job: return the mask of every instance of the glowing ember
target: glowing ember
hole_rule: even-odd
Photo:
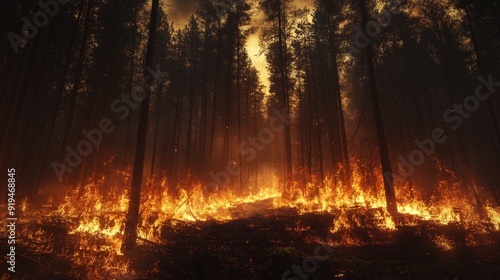
[[[362,177],[357,170],[350,185],[328,178],[320,183],[308,182],[301,188],[299,182],[294,183],[290,193],[283,195],[278,178],[270,173],[258,181],[268,183],[260,187],[250,185],[248,194],[237,196],[228,187],[207,195],[204,191],[200,181],[180,187],[176,195],[169,193],[166,179],[148,182],[143,189],[139,238],[153,242],[162,243],[161,230],[168,220],[172,226],[180,222],[186,223],[211,220],[226,221],[262,214],[281,209],[296,209],[299,214],[314,213],[330,213],[335,217],[329,231],[333,239],[329,241],[330,245],[339,246],[347,245],[352,246],[361,245],[366,242],[351,232],[357,228],[374,229],[366,238],[373,240],[377,230],[388,232],[396,231],[400,225],[411,225],[419,221],[431,222],[440,225],[458,224],[463,228],[481,232],[500,231],[500,209],[491,206],[488,199],[484,200],[482,214],[475,202],[470,202],[469,194],[459,190],[465,189],[458,180],[449,184],[444,181],[440,182],[436,191],[429,201],[415,198],[421,196],[413,189],[413,197],[407,196],[406,186],[401,186],[398,190],[398,207],[402,218],[395,219],[385,211],[385,200],[382,189],[382,178],[378,177],[377,188],[364,188],[361,183]],[[128,194],[126,190],[129,183],[130,173],[126,170],[113,174],[112,179],[102,177],[95,182],[80,187],[70,188],[60,204],[54,203],[55,198],[50,197],[42,210],[35,211],[27,200],[22,200],[23,219],[37,222],[63,220],[69,230],[69,234],[77,237],[78,253],[68,256],[76,266],[91,266],[97,263],[96,254],[105,255],[104,271],[94,270],[86,271],[85,278],[94,279],[104,278],[113,275],[126,275],[131,273],[128,262],[120,251],[128,202]],[[33,251],[40,252],[53,252],[54,238],[48,236],[40,228],[29,234],[28,238],[34,242],[39,241],[44,244]],[[434,238],[435,245],[442,250],[452,250],[456,244],[444,235],[439,235]],[[286,230],[299,233],[310,231],[312,227],[298,223]],[[477,245],[478,241],[470,234],[466,239],[466,243],[471,246]],[[81,276],[81,272],[75,269],[74,275]]]
[[[455,246],[455,243],[444,235],[439,235],[435,237],[434,242],[437,247],[444,251],[448,251],[452,250]]]

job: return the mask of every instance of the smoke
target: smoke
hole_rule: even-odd
[[[302,7],[306,6],[310,9],[312,9],[314,5],[314,0],[295,0],[294,3],[298,8],[304,8]]]
[[[195,13],[197,9],[199,4],[203,0],[164,0],[162,4],[168,16],[170,22],[173,21],[176,28],[180,28],[186,24],[191,16]]]
[[[180,28],[186,24],[191,16],[195,13],[199,4],[204,0],[164,0],[162,4],[169,18],[169,21],[173,21],[176,28]],[[300,8],[306,6],[311,9],[312,9],[315,0],[295,0],[293,4]],[[257,0],[250,0],[251,4],[256,4]],[[261,16],[259,12],[259,16]]]
[[[262,25],[264,16],[262,12],[258,12],[252,19],[251,24],[259,28],[255,34],[251,35],[248,39],[247,45],[246,47],[250,57],[254,65],[259,72],[261,81],[266,89],[267,91],[270,85],[269,80],[269,75],[266,68],[267,64],[264,54],[259,56],[260,50],[259,42],[260,28]],[[199,5],[204,0],[164,0],[162,4],[168,16],[170,22],[173,21],[175,28],[181,28],[186,25],[189,19],[196,11]],[[314,4],[314,0],[294,0],[294,5],[299,8],[303,8],[305,6],[312,10]],[[257,4],[257,0],[245,0],[252,4]],[[223,0],[215,0],[218,1],[225,1]]]

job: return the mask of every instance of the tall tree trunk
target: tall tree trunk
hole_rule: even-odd
[[[45,69],[45,62],[47,54],[48,46],[50,42],[53,32],[52,24],[49,28],[47,40],[45,44],[41,60],[40,67],[35,85],[35,91],[33,94],[29,111],[28,122],[27,126],[24,132],[20,154],[16,165],[17,169],[21,168],[25,153],[29,140],[28,136],[30,131],[33,124],[35,104],[38,99],[38,96],[40,92],[41,83],[43,74]]]
[[[333,25],[331,22],[331,17],[330,17],[328,26],[329,28],[329,44],[331,65],[333,76],[334,90],[337,108],[336,115],[339,125],[340,140],[339,147],[341,151],[342,159],[341,158],[342,165],[342,169],[344,184],[348,184],[351,180],[350,167],[347,144],[347,140],[345,126],[344,114],[343,110],[342,97],[340,87],[340,78],[337,60],[337,50],[335,42],[335,35],[333,29]]]
[[[382,173],[384,180],[384,187],[388,212],[392,215],[396,215],[398,211],[397,206],[396,198],[394,190],[394,182],[392,178],[392,171],[383,122],[380,107],[376,77],[375,77],[373,45],[371,44],[366,47],[366,53],[368,66],[370,85],[372,96],[378,142],[382,169]],[[368,15],[367,11],[366,0],[361,0],[360,4],[362,21],[362,26],[367,26],[368,20]]]
[[[155,165],[157,146],[160,127],[159,128],[161,115],[160,113],[161,111],[161,105],[162,99],[161,97],[162,93],[163,85],[161,82],[158,88],[157,107],[155,121],[155,126],[154,124],[155,130],[153,140],[152,156],[151,163],[150,174],[150,178],[154,178],[153,177],[155,173]]]
[[[217,109],[217,100],[219,85],[218,87],[219,67],[220,63],[221,41],[221,20],[219,16],[218,21],[216,51],[214,83],[213,99],[212,116],[212,124],[210,134],[209,156],[209,160],[212,161],[213,157],[215,143],[214,142],[216,125]]]
[[[45,163],[47,159],[50,146],[53,135],[57,121],[57,117],[60,107],[65,88],[66,83],[67,75],[69,68],[70,60],[73,48],[74,41],[82,11],[83,11],[83,0],[81,0],[80,4],[80,8],[77,16],[70,41],[67,53],[66,53],[64,70],[63,70],[61,82],[60,83],[56,95],[56,104],[52,115],[51,122],[47,142],[44,148],[43,153],[39,174],[35,183],[35,188],[38,188],[40,184],[44,174],[45,167]],[[65,149],[65,147],[62,148]]]
[[[175,111],[173,125],[171,144],[169,150],[170,154],[165,156],[168,158],[167,165],[167,175],[169,183],[169,187],[174,187],[177,182],[177,177],[176,164],[179,152],[178,149],[178,143],[180,136],[180,128],[182,113],[182,99],[180,93],[175,97]]]
[[[146,86],[145,93],[145,97],[141,104],[141,108],[135,158],[129,204],[125,227],[124,236],[122,247],[122,251],[129,251],[135,247],[137,236],[137,226],[138,224],[142,182],[147,133],[151,87]],[[146,59],[146,66],[153,67],[154,54],[158,13],[159,7],[159,0],[152,0],[152,4],[147,48]],[[153,78],[149,75],[147,70],[144,70],[144,83],[145,85],[148,77],[152,82]]]
[[[463,3],[463,7],[470,32],[470,36],[474,54],[476,58],[477,68],[478,72],[485,78],[487,78],[480,54],[476,36],[473,23],[467,3]],[[497,151],[500,151],[500,126],[497,120],[497,117],[490,98],[486,100],[491,117],[494,131],[496,136],[498,148]]]
[[[238,137],[238,141],[241,143],[242,139],[241,116],[241,84],[240,80],[241,78],[240,45],[240,20],[239,5],[237,5],[236,16],[236,42],[237,46],[236,50],[237,60],[237,113]],[[242,157],[242,153],[238,151],[239,159],[239,190],[240,194],[244,191],[243,181],[244,169]]]
[[[281,84],[282,105],[285,112],[285,116],[290,117],[290,110],[288,88],[287,58],[286,17],[286,11],[285,1],[278,0],[278,34],[280,74]],[[285,165],[286,169],[285,188],[285,193],[286,193],[293,179],[292,174],[293,169],[292,164],[291,134],[290,127],[290,120],[284,124],[285,128],[284,140],[285,144]]]
[[[89,98],[91,106],[90,115],[87,125],[87,131],[90,131],[94,125],[95,121],[96,123],[97,107],[99,102],[99,98],[100,94],[103,84],[103,79],[99,76],[96,83],[98,85],[94,89]],[[90,161],[89,155],[83,158],[83,159],[79,173],[79,181],[78,179],[79,186],[83,185],[85,178],[91,178],[91,172],[86,172],[88,170],[92,170],[88,166],[87,162]],[[96,157],[95,152],[91,157]],[[82,194],[84,189],[85,188],[81,188]],[[89,173],[89,176],[84,176]]]
[[[87,47],[87,42],[89,37],[90,21],[91,11],[93,7],[93,0],[89,0],[87,4],[87,8],[85,17],[85,21],[79,52],[78,60],[74,77],[75,81],[72,91],[70,94],[70,105],[66,122],[62,144],[63,150],[61,154],[61,163],[64,165],[66,161],[67,150],[63,147],[66,147],[69,141],[69,138],[73,122],[76,107],[76,103],[79,89],[80,89],[83,66],[85,59],[85,55]]]
[[[134,87],[135,65],[135,61],[137,30],[137,23],[138,5],[137,2],[134,6],[134,22],[133,26],[134,26],[133,32],[131,56],[130,67],[130,77],[129,92],[133,92],[132,91]],[[124,150],[123,155],[123,167],[127,166],[128,157],[130,149],[129,150],[130,134],[132,118],[133,114],[129,111],[127,118],[127,122],[126,137]]]
[[[27,82],[34,78],[34,68],[29,66],[36,56],[41,41],[41,37],[37,37],[24,53],[20,60],[21,62],[21,66],[14,82],[12,92],[3,95],[12,95],[12,97],[7,105],[5,109],[6,115],[6,119],[5,124],[0,118],[0,130],[3,134],[0,138],[0,162],[3,162],[4,157],[7,150],[8,149],[7,144],[13,145],[17,144],[16,137],[18,131],[13,128],[18,128],[18,123],[26,114],[23,110],[25,100],[28,94],[27,88],[31,83]]]
[[[315,108],[314,107],[315,113],[315,121],[318,150],[318,161],[320,173],[320,179],[319,184],[322,184],[324,180],[323,156],[322,134],[321,130],[321,126],[319,108],[318,104],[320,103],[318,95],[316,91],[314,95],[315,100],[314,104]]]
[[[228,10],[228,21],[227,23],[229,35],[228,42],[228,67],[227,71],[226,92],[226,105],[224,127],[224,134],[223,157],[223,164],[226,164],[231,158],[232,144],[232,127],[231,122],[232,110],[232,95],[233,63],[234,59],[233,46],[233,30],[232,26],[233,22],[232,15],[232,11]]]
[[[188,129],[186,141],[187,145],[186,150],[186,165],[188,169],[191,169],[191,161],[190,161],[192,137],[193,121],[194,108],[196,107],[196,103],[195,98],[196,100],[194,85],[195,87],[195,80],[194,75],[195,77],[194,70],[195,66],[193,64],[191,65],[190,86],[189,104],[188,117]]]
[[[207,141],[206,137],[207,133],[208,115],[208,78],[208,73],[210,65],[208,62],[209,58],[208,40],[210,39],[209,32],[209,23],[206,22],[204,28],[204,37],[202,67],[201,90],[201,115],[200,117],[201,121],[199,138],[200,136],[199,147],[199,170],[202,171],[207,166],[206,157],[206,147]]]
[[[309,57],[307,40],[305,37],[304,41],[305,49],[305,66],[306,72],[305,70],[307,85],[306,89],[307,93],[307,114],[308,118],[307,119],[308,124],[307,127],[307,139],[308,147],[307,152],[308,150],[307,163],[308,172],[309,178],[312,174],[312,126],[313,128],[312,121],[312,100],[311,96],[315,90],[315,77],[313,69],[313,65],[310,72],[309,69]],[[311,71],[312,76],[312,77],[308,76]]]

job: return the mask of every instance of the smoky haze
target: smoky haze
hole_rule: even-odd
[[[188,20],[195,12],[198,6],[198,4],[202,2],[202,0],[167,0],[163,2],[169,19],[169,21],[173,21],[176,28],[179,28],[185,24]]]
[[[170,22],[173,21],[175,28],[181,28],[187,23],[189,19],[196,11],[199,4],[204,0],[166,0],[163,4]],[[260,50],[259,42],[260,28],[255,33],[249,36],[246,47],[249,55],[260,76],[260,79],[267,91],[270,85],[269,78],[266,68],[267,63],[264,55],[259,56]],[[313,9],[314,0],[295,0],[293,4],[300,8],[307,6],[309,9]],[[255,14],[252,20],[251,25],[258,27],[262,27],[263,17],[263,13],[261,12]],[[247,2],[253,5],[257,5],[258,0],[257,0]],[[228,1],[226,0],[214,0],[217,1]]]
[[[173,21],[176,28],[182,27],[195,12],[198,6],[203,0],[164,0],[163,5],[168,15],[169,21]],[[315,0],[295,0],[293,3],[299,7],[307,6],[311,9]],[[252,1],[247,1],[252,4],[256,4],[257,0]],[[222,2],[225,0],[216,0]]]

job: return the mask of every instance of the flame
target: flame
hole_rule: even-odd
[[[482,209],[471,197],[482,191],[478,186],[460,180],[445,169],[446,179],[439,182],[430,199],[425,200],[415,185],[411,192],[408,183],[396,186],[398,209],[402,216],[401,220],[396,220],[386,212],[382,176],[376,177],[373,187],[367,187],[364,174],[357,166],[353,166],[353,175],[349,183],[329,177],[320,182],[315,178],[297,180],[291,183],[286,195],[279,178],[271,172],[260,174],[258,178],[259,185],[249,185],[246,193],[238,195],[229,188],[222,188],[215,192],[207,195],[202,183],[192,179],[182,183],[176,188],[169,187],[166,178],[147,181],[143,188],[138,236],[145,240],[159,243],[163,242],[161,229],[166,225],[175,226],[178,222],[188,223],[213,220],[224,221],[247,217],[285,208],[295,209],[299,214],[312,213],[331,213],[335,217],[328,232],[333,236],[330,245],[361,245],[366,241],[351,233],[356,228],[369,228],[374,231],[394,232],[401,225],[412,225],[424,220],[440,225],[458,224],[468,230],[477,232],[500,231],[500,208],[495,206],[485,194],[480,196]],[[60,250],[56,253],[71,259],[74,265],[73,276],[95,279],[113,278],[113,275],[129,275],[134,273],[120,250],[128,204],[128,189],[131,179],[130,168],[100,177],[94,181],[82,186],[70,187],[60,202],[55,197],[49,197],[43,207],[35,207],[26,199],[22,200],[20,208],[25,220],[31,220],[38,224],[62,223],[68,230],[68,234],[77,238],[76,251]],[[55,238],[39,227],[28,234],[28,240],[41,246],[32,250],[36,252],[54,253]],[[452,250],[455,246],[453,241],[442,235],[437,235],[434,239],[435,245],[444,250]],[[311,231],[311,227],[298,223],[286,230],[299,233]],[[466,240],[467,244],[473,246],[480,242],[469,234]],[[374,174],[381,174],[380,170],[375,170]],[[371,234],[368,238],[376,239]],[[174,188],[177,194],[171,193]]]
[[[490,206],[488,206],[484,209],[486,209],[486,212],[492,224],[496,231],[500,231],[500,208],[494,208]]]
[[[434,238],[434,242],[437,247],[444,251],[448,251],[452,250],[455,246],[455,242],[452,240],[443,235],[438,235]]]

